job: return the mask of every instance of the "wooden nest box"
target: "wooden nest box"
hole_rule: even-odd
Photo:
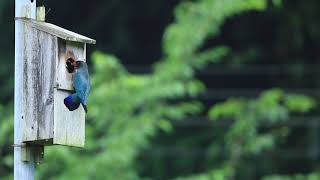
[[[24,25],[24,39],[25,47],[23,55],[24,64],[21,68],[23,71],[23,90],[22,118],[22,136],[24,142],[32,144],[47,145],[52,145],[56,144],[79,147],[83,147],[85,142],[85,113],[82,105],[74,111],[69,111],[64,104],[64,98],[73,93],[73,72],[69,72],[66,66],[68,60],[77,60],[86,61],[86,44],[95,44],[95,40],[86,37],[64,29],[49,23],[25,19],[21,19]]]

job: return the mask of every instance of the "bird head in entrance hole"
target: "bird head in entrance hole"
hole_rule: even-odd
[[[71,57],[69,57],[66,61],[66,68],[69,73],[73,73],[75,71],[76,67],[76,61]]]

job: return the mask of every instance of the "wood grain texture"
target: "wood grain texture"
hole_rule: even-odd
[[[73,42],[64,42],[66,41],[60,39],[58,43],[59,45],[59,55],[57,67],[57,83],[56,87],[59,89],[64,90],[68,90],[72,91],[74,90],[73,85],[73,77],[74,73],[69,73],[66,68],[66,62],[68,58],[72,58],[75,60],[80,60],[85,61],[86,53],[85,48],[85,44],[81,43]]]
[[[77,110],[70,112],[65,106],[63,100],[73,92],[72,75],[67,72],[65,64],[67,58],[71,57],[77,60],[85,60],[86,54],[86,44],[78,42],[68,42],[53,35],[32,26],[28,23],[25,23],[24,30],[24,42],[25,46],[23,54],[23,94],[22,98],[23,106],[22,121],[23,141],[35,144],[42,144],[44,145],[57,144],[70,146],[83,147],[85,142],[85,112],[81,105]]]
[[[14,86],[14,144],[23,145],[23,105],[23,68],[26,44],[25,43],[24,23],[20,21],[16,20],[15,23],[15,67],[14,71],[15,75]],[[35,162],[25,162],[21,160],[22,154],[24,150],[30,150],[29,147],[22,148],[20,147],[14,147],[14,180],[34,180],[35,176]],[[29,0],[15,0],[15,18],[35,18],[36,10],[36,1],[32,2]]]
[[[76,33],[62,28],[53,24],[49,23],[36,21],[27,19],[24,22],[35,28],[44,32],[46,32],[67,41],[79,42],[91,44],[95,44],[96,42],[95,40],[82,35]]]
[[[65,98],[71,94],[74,93],[73,89],[73,74],[68,73],[65,66],[65,63],[68,58],[71,57],[76,60],[85,60],[86,57],[85,44],[81,43],[71,42],[66,42],[59,40],[59,55],[57,67],[57,72],[56,76],[58,85],[54,92],[54,96],[55,100],[54,105],[54,135],[53,144],[59,144],[66,145],[70,146],[83,147],[85,142],[85,113],[83,107],[81,106],[74,111],[69,111],[65,106],[63,102],[64,98]]]
[[[37,7],[37,13],[36,17],[37,21],[41,21],[44,22],[45,21],[46,11],[44,6],[39,6],[41,7]]]
[[[58,144],[79,147],[84,147],[85,141],[85,113],[83,107],[81,106],[77,109],[74,111],[69,111],[65,106],[63,102],[64,98],[70,95],[73,92],[55,89],[54,92],[54,96],[55,100],[54,105],[54,118],[55,116],[54,123],[54,137],[53,142],[54,144]]]
[[[23,77],[23,141],[32,141],[45,139],[49,139],[53,137],[53,97],[53,88],[55,80],[55,72],[57,52],[57,37],[51,35],[26,25],[25,28],[25,42],[23,72],[24,76]]]

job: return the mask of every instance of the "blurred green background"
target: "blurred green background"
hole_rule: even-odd
[[[82,149],[58,146],[46,147],[44,164],[37,165],[37,179],[71,180],[76,179],[115,179],[124,180],[147,179],[162,180],[166,179],[189,180],[248,180],[252,179],[273,180],[320,180],[320,113],[317,107],[320,83],[319,79],[320,17],[320,1],[316,0],[182,0],[144,0],[140,1],[120,0],[101,0],[89,1],[81,0],[55,1],[39,0],[37,5],[44,5],[50,10],[46,16],[47,21],[96,39],[97,45],[88,47],[88,56],[92,85],[92,90],[89,100],[89,111],[86,122],[86,147]],[[2,63],[0,72],[0,179],[13,179],[13,94],[14,50],[14,0],[0,0],[0,58]]]

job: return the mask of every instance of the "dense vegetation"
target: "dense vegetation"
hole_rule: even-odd
[[[222,25],[229,19],[247,12],[261,13],[270,9],[280,9],[282,5],[281,1],[253,0],[227,0],[221,1],[213,0],[182,1],[174,8],[174,20],[164,30],[162,42],[162,57],[152,65],[151,73],[137,74],[128,71],[119,58],[101,51],[108,48],[101,47],[91,55],[91,70],[92,90],[89,102],[90,109],[86,123],[86,149],[80,149],[58,146],[45,148],[45,163],[37,166],[38,179],[115,179],[170,179],[218,179],[257,179],[248,169],[254,166],[253,159],[273,149],[288,137],[291,130],[289,126],[278,126],[290,120],[290,114],[301,115],[309,112],[315,108],[317,104],[314,98],[300,94],[287,93],[279,88],[274,88],[263,92],[255,98],[246,98],[242,97],[232,98],[209,107],[201,102],[197,97],[206,90],[206,84],[197,78],[197,72],[204,68],[209,64],[218,63],[247,63],[248,53],[239,54],[233,51],[233,48],[223,43],[208,43],[218,36]],[[208,126],[209,132],[213,135],[210,142],[206,144],[206,157],[200,170],[192,172],[174,171],[167,173],[163,169],[161,156],[149,160],[144,157],[144,152],[151,150],[156,151],[157,147],[153,146],[152,141],[161,135],[175,132],[175,122],[185,120],[189,117],[195,117],[200,114],[207,116],[213,126]],[[11,73],[6,70],[13,64],[8,62],[8,66],[1,67],[0,72],[2,92],[1,98],[3,103],[0,107],[0,179],[12,178],[12,150],[10,146],[13,140],[12,93],[12,78],[3,78]],[[266,180],[283,179],[316,179],[320,176],[315,172],[307,175],[292,175],[283,176],[270,173],[262,178]],[[195,137],[188,142],[182,141],[175,142],[178,147],[191,147],[203,140]],[[193,164],[194,159],[187,155],[178,163]],[[222,120],[228,124],[228,128],[220,129],[214,125]],[[269,160],[264,165],[271,170],[275,162]],[[156,170],[150,173],[149,163],[155,163]],[[2,0],[0,7],[4,7],[11,3]],[[1,54],[2,58],[13,57],[7,54]],[[97,8],[96,16],[102,16]],[[0,8],[0,13],[6,10]]]

